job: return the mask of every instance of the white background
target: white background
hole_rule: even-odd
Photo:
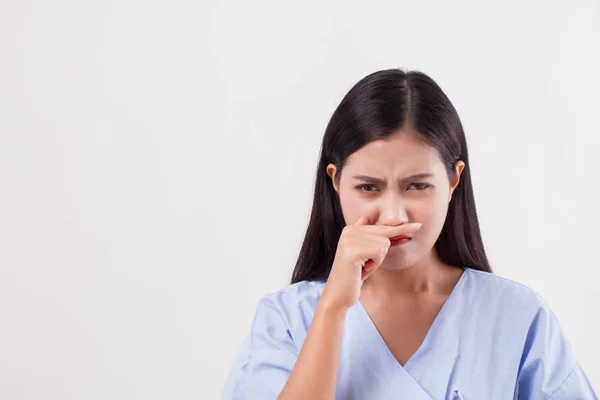
[[[344,94],[362,77],[377,70],[397,67],[424,71],[441,85],[460,113],[469,144],[476,197],[485,245],[496,272],[538,290],[554,310],[592,384],[600,391],[599,245],[600,207],[599,172],[600,4],[597,0],[555,1],[497,1],[284,2],[278,1],[0,0],[0,399],[217,399],[231,362],[249,328],[257,299],[288,283],[308,220],[319,147],[327,121]]]

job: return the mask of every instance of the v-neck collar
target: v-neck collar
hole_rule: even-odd
[[[363,304],[359,300],[356,304],[358,312],[370,331],[372,331],[373,336],[378,338],[382,347],[385,348],[391,357],[399,367],[409,372],[413,365],[425,350],[432,346],[433,336],[436,332],[440,330],[440,326],[445,321],[455,299],[462,286],[468,272],[470,268],[463,268],[463,272],[448,297],[444,302],[440,310],[429,328],[423,341],[419,347],[403,365],[397,360],[387,345]]]

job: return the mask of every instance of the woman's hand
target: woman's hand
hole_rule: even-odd
[[[368,218],[361,216],[355,224],[345,226],[340,237],[331,271],[320,301],[329,306],[346,309],[350,307],[358,301],[362,284],[382,263],[391,245],[390,239],[400,235],[410,236],[420,229],[421,223],[408,223],[396,226],[370,225]]]

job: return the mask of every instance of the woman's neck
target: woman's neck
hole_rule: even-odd
[[[431,254],[412,266],[399,269],[395,269],[387,267],[383,268],[378,268],[363,284],[363,292],[372,294],[376,293],[379,298],[379,296],[390,297],[405,296],[423,294],[433,294],[446,295],[450,294],[458,281],[462,273],[462,268],[448,265],[442,262],[433,249]]]

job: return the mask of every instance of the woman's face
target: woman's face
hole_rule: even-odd
[[[432,255],[433,248],[444,224],[453,191],[458,184],[465,163],[459,161],[455,164],[456,174],[451,181],[436,149],[422,142],[413,133],[402,130],[390,137],[369,143],[349,156],[343,169],[339,186],[333,183],[339,195],[344,218],[347,225],[352,225],[362,216],[368,217],[371,225],[398,225],[410,222],[422,223],[421,227],[411,240],[401,245],[390,247],[381,268],[398,269],[410,267],[426,257]],[[326,169],[333,182],[337,168],[331,163]]]

